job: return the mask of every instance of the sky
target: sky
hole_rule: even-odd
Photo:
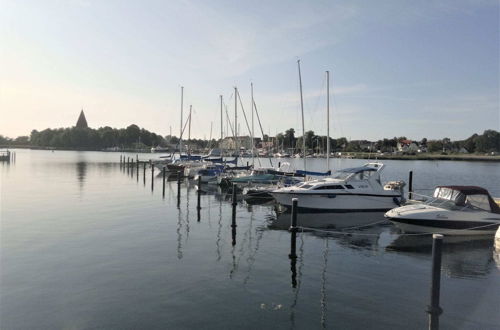
[[[499,0],[390,1],[283,1],[212,1],[40,0],[0,0],[0,134],[10,137],[30,134],[31,130],[74,126],[82,108],[91,128],[106,126],[121,128],[134,124],[162,135],[179,135],[180,123],[181,86],[184,86],[184,120],[192,104],[192,138],[207,138],[220,136],[220,94],[230,116],[234,120],[234,87],[238,87],[247,117],[251,121],[251,102],[250,83],[254,85],[254,97],[265,134],[273,135],[291,128],[302,136],[301,113],[297,60],[300,58],[304,101],[305,130],[312,130],[317,134],[326,134],[326,70],[330,71],[330,136],[373,140],[403,136],[416,140],[448,138],[459,140],[488,129],[500,130],[500,41]],[[238,124],[241,135],[249,134],[239,103]],[[262,134],[255,121],[255,135]]]

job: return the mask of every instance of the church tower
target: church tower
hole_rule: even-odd
[[[77,129],[78,128],[88,128],[88,125],[84,114],[83,109],[82,109],[76,124]]]

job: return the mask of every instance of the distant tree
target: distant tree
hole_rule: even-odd
[[[428,141],[427,145],[428,147],[428,151],[431,152],[439,152],[443,150],[443,145],[442,141],[438,140],[430,140],[432,141]]]
[[[295,131],[293,128],[289,128],[291,129],[286,130],[284,136],[284,147],[287,148],[291,148],[295,146]]]

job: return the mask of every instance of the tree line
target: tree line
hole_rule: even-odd
[[[433,152],[452,152],[465,151],[469,153],[477,153],[500,152],[500,132],[493,130],[485,130],[482,135],[475,134],[464,140],[452,141],[448,138],[428,140],[426,137],[419,141],[413,141],[422,151]],[[385,138],[377,141],[357,140],[348,140],[344,137],[334,139],[330,137],[330,150],[333,152],[337,151],[356,152],[371,152],[375,151],[386,152],[392,152],[397,150],[398,143],[402,141],[408,141],[408,137],[402,136],[401,137]],[[303,136],[295,137],[295,130],[291,128],[282,133],[277,134],[274,139],[264,135],[264,141],[271,141],[275,142],[276,148],[280,150],[288,150],[292,149],[302,153],[304,140]],[[305,132],[305,143],[306,149],[310,152],[326,152],[327,136],[316,135],[312,130]]]
[[[118,129],[107,126],[96,129],[71,127],[70,128],[46,129],[41,131],[33,130],[29,136],[20,136],[14,139],[8,138],[0,135],[0,145],[7,146],[27,146],[66,149],[99,150],[110,148],[117,148],[124,149],[128,148],[143,149],[159,146],[165,147],[178,145],[179,138],[174,136],[162,136],[132,124],[126,128]],[[423,139],[419,141],[414,141],[419,147],[428,152],[456,151],[465,150],[470,153],[500,152],[500,132],[493,130],[485,130],[481,135],[475,134],[464,140],[452,141],[448,138],[433,140]],[[297,152],[302,152],[304,138],[307,152],[326,152],[327,136],[316,135],[313,130],[305,132],[305,136],[295,136],[295,130],[291,128],[273,137],[265,136],[254,141],[273,142],[273,149],[277,151],[288,150],[293,150]],[[344,137],[336,138],[330,138],[330,150],[334,152],[338,151],[355,152],[370,151],[391,152],[396,150],[398,143],[408,139],[404,136],[382,139],[377,141],[357,140],[349,140]],[[214,140],[193,139],[182,142],[190,144],[192,148],[202,149],[208,147],[216,147],[218,141]]]

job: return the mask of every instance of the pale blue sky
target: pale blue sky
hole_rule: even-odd
[[[296,60],[301,58],[305,101],[306,129],[323,135],[326,131],[325,70],[331,70],[332,115],[331,136],[370,140],[403,135],[413,139],[446,137],[461,139],[488,129],[500,130],[499,81],[499,1],[454,0],[442,1],[114,1],[79,0],[57,1],[17,1],[1,0],[0,5],[0,134],[14,137],[38,129],[73,126],[83,106],[90,126],[96,128],[101,126],[124,127],[132,123],[161,134],[168,134],[170,125],[176,136],[179,131],[180,86],[185,86],[185,109],[193,104],[193,136],[203,138],[209,136],[211,121],[214,126],[214,136],[219,136],[219,94],[224,95],[232,115],[234,102],[229,100],[235,86],[239,87],[247,112],[250,107],[250,82],[254,83],[256,101],[265,131],[273,135],[292,127],[301,133],[297,67]],[[247,132],[242,122],[241,131]]]

